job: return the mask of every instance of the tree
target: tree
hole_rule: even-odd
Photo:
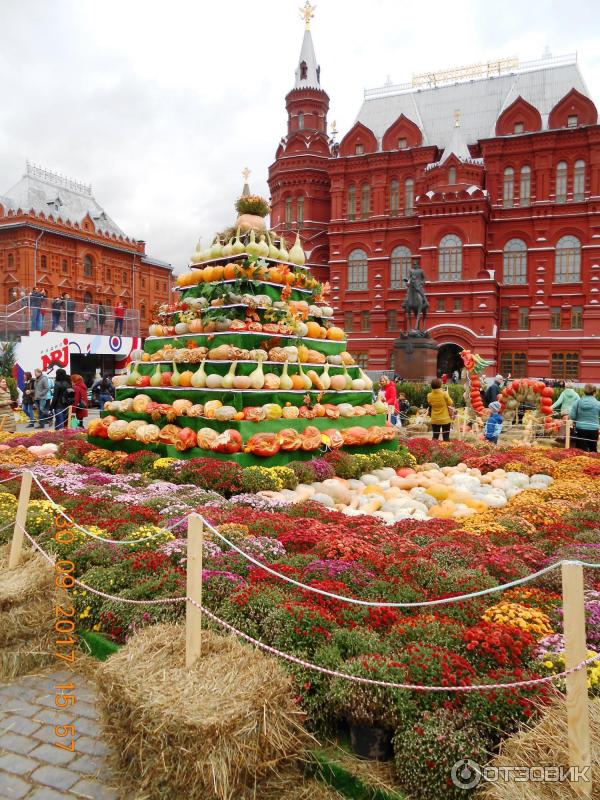
[[[14,368],[16,364],[16,342],[0,342],[0,376],[6,378],[12,400],[17,400],[18,396],[17,386],[13,374]]]

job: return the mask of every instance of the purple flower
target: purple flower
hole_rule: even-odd
[[[308,462],[315,472],[315,480],[319,482],[335,477],[335,473],[334,469],[329,462],[322,458],[316,458]]]
[[[205,569],[202,572],[203,581],[208,581],[221,578],[229,581],[237,586],[244,585],[247,583],[244,578],[239,575],[226,571]]]

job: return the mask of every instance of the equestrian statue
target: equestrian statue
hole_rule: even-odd
[[[413,262],[408,277],[403,279],[407,286],[407,294],[402,306],[406,313],[407,317],[407,336],[413,336],[426,337],[427,333],[425,325],[429,304],[425,292],[425,274],[417,262]],[[414,327],[410,319],[414,316]]]

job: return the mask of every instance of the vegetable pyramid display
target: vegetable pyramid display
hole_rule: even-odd
[[[96,445],[129,451],[149,448],[163,455],[189,458],[207,456],[235,460],[244,465],[258,464],[277,465],[293,460],[312,458],[325,450],[342,448],[357,452],[372,452],[374,448],[395,447],[395,430],[387,422],[387,405],[372,400],[372,382],[347,351],[344,331],[333,323],[333,309],[325,302],[329,287],[318,282],[305,266],[305,257],[298,234],[289,252],[283,237],[276,246],[262,219],[269,207],[262,198],[249,195],[240,197],[235,234],[223,245],[219,236],[204,253],[198,245],[189,271],[178,276],[179,301],[158,307],[143,350],[132,351],[129,374],[116,377],[116,400],[105,405],[101,419],[90,422],[89,439]]]

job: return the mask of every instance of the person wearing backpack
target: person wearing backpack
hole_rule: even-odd
[[[110,379],[104,376],[101,381],[98,388],[100,409],[102,410],[106,402],[109,402],[114,399],[115,393],[114,385]]]
[[[75,394],[71,380],[64,369],[60,368],[56,372],[56,376],[50,408],[54,413],[55,430],[64,429],[67,422],[68,412],[68,408],[74,404]]]

